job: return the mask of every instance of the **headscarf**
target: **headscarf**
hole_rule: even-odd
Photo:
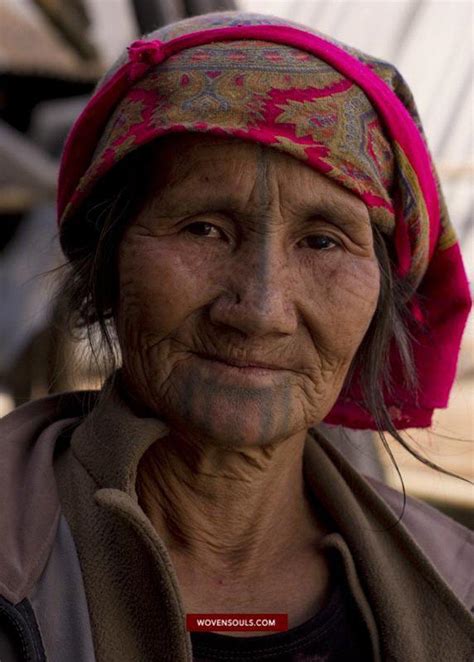
[[[269,16],[236,12],[224,12],[199,16],[168,25],[131,44],[102,82],[70,132],[63,154],[58,188],[58,221],[62,230],[69,223],[81,224],[81,206],[103,176],[132,151],[164,134],[188,132],[202,132],[265,144],[294,156],[357,195],[367,206],[371,221],[392,241],[397,272],[411,293],[408,303],[415,323],[409,328],[419,388],[415,395],[405,384],[399,354],[394,349],[386,360],[390,360],[395,387],[384,398],[396,429],[430,426],[434,408],[445,407],[455,375],[461,337],[470,307],[470,295],[458,243],[446,209],[410,90],[394,67],[300,25]],[[361,404],[360,390],[356,382],[343,392],[324,422],[353,428],[377,428],[374,420]]]

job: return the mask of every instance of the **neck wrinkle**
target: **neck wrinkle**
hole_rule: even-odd
[[[201,456],[197,464],[186,460],[189,455],[184,452],[178,453],[170,437],[163,438],[145,453],[138,468],[136,488],[139,503],[170,550],[180,557],[199,564],[203,568],[231,577],[258,574],[266,567],[273,567],[299,545],[315,543],[322,534],[322,527],[308,498],[303,472],[303,451],[305,436],[297,440],[288,440],[275,450],[271,458],[266,454],[263,462],[259,463],[254,449],[249,452],[240,451],[232,455],[225,467],[220,453]]]

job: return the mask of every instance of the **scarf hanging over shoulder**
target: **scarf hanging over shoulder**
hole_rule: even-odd
[[[72,129],[63,154],[58,189],[58,214],[63,248],[68,255],[74,248],[74,237],[87,232],[80,210],[99,181],[130,153],[158,137],[178,132],[201,132],[258,142],[288,153],[358,195],[368,208],[371,221],[389,238],[396,260],[397,275],[402,279],[411,316],[412,347],[419,386],[416,394],[406,386],[399,355],[394,348],[390,357],[394,388],[384,397],[396,428],[430,426],[433,409],[446,406],[455,374],[461,338],[470,307],[470,296],[458,242],[451,224],[410,91],[395,68],[297,24],[270,17],[226,11],[197,17],[167,26],[133,43],[100,85]],[[376,428],[372,416],[360,406],[360,392],[356,381],[336,403],[325,422],[356,428]]]

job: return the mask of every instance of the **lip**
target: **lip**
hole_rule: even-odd
[[[284,370],[281,367],[256,361],[244,361],[232,358],[223,357],[215,355],[198,354],[201,358],[226,365],[230,367],[238,368],[244,371],[266,371],[264,372]]]

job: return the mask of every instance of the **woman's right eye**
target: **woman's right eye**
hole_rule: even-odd
[[[214,229],[215,233],[214,236],[217,238],[222,236],[222,231],[214,225],[210,223],[206,222],[195,222],[185,226],[184,230],[196,236],[207,237],[212,236],[211,233]]]

